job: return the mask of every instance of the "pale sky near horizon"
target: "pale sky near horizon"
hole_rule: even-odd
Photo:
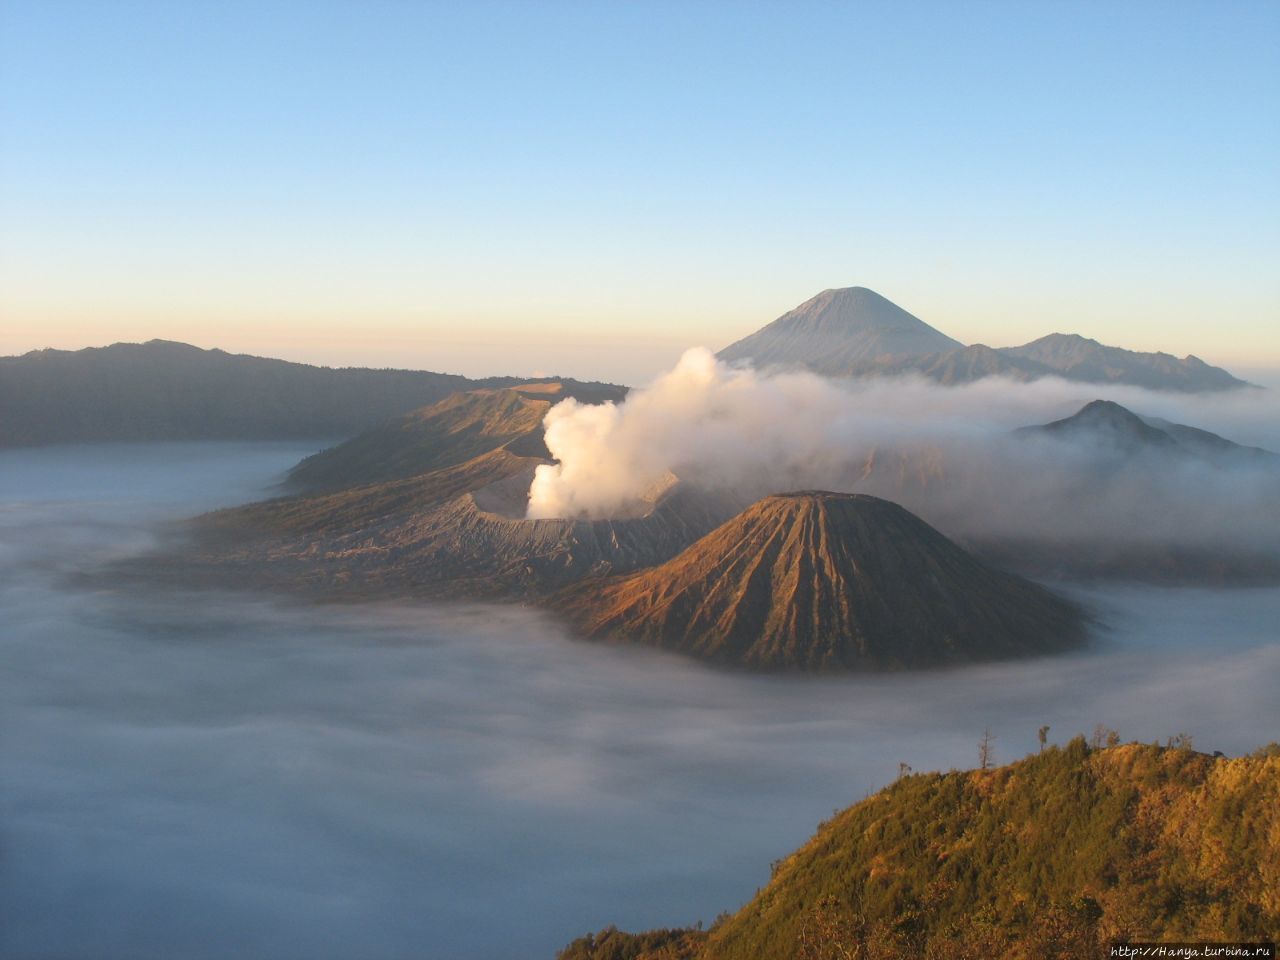
[[[197,0],[0,0],[0,354],[158,337],[312,362],[425,368],[476,374],[549,372],[638,383],[670,365],[686,345],[724,346],[828,286],[867,285],[955,338],[1002,347],[1061,330],[1144,351],[1159,349],[1245,370],[1280,366],[1280,10],[1277,2],[660,3],[474,3]]]

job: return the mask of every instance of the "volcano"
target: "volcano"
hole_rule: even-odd
[[[630,514],[603,519],[527,519],[528,493],[536,467],[551,462],[543,438],[543,421],[552,404],[568,396],[588,404],[622,399],[625,388],[561,380],[464,392],[399,418],[301,462],[289,475],[286,488],[292,495],[215,512],[193,520],[181,562],[170,556],[137,564],[151,575],[188,582],[193,575],[218,583],[290,586],[330,597],[414,596],[441,599],[524,599],[544,596],[586,577],[619,574],[666,561],[742,508],[743,499],[688,487],[672,475],[646,493]]]
[[[935,354],[961,348],[961,344],[875,292],[860,286],[825,290],[753,334],[721,350],[718,358],[731,362],[748,360],[758,366],[802,366],[827,376],[848,376],[862,371],[869,365],[899,358]]]
[[[913,668],[1041,654],[1069,647],[1083,639],[1084,617],[1077,607],[1035,584],[985,565],[901,506],[868,495],[804,492],[763,498],[667,562],[633,574],[574,585],[553,600],[586,638],[644,643],[709,660],[757,669],[824,671],[878,668]]]
[[[1180,359],[1167,353],[1146,353],[1109,346],[1079,335],[1054,333],[1021,346],[993,348],[979,343],[966,346],[871,290],[858,286],[825,290],[757,331],[724,348],[716,355],[723,361],[766,367],[803,369],[834,378],[918,375],[945,385],[956,385],[994,376],[1024,382],[1052,376],[1080,382],[1130,384],[1158,390],[1189,392],[1229,390],[1251,386],[1227,372],[1190,355]]]
[[[568,380],[524,383],[498,389],[478,389],[455,393],[432,405],[398,416],[373,429],[303,460],[290,471],[286,484],[290,490],[305,493],[328,492],[362,485],[409,478],[461,464],[501,448],[520,456],[549,457],[542,439],[544,417],[554,404],[569,397],[584,403],[622,402],[627,388]]]

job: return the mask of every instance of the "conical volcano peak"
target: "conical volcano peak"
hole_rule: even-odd
[[[1075,607],[1032,583],[987,567],[919,518],[894,503],[866,495],[806,491],[765,497],[664,564],[629,575],[580,585],[563,595],[560,605],[586,636],[651,644],[708,659],[761,669],[831,670],[918,666],[1047,652],[1079,639],[1082,619]]]
[[[803,490],[793,492],[779,493],[767,495],[757,502],[760,505],[785,505],[790,504],[813,507],[828,503],[849,504],[871,507],[890,507],[901,510],[896,504],[868,494],[837,492],[821,490]]]
[[[1083,421],[1135,424],[1143,423],[1142,418],[1117,402],[1103,399],[1099,399],[1088,402],[1073,416]]]
[[[864,285],[825,289],[750,335],[722,349],[717,356],[724,361],[787,369],[804,369],[835,378],[875,376],[920,375],[950,386],[997,375],[1022,382],[1053,376],[1080,382],[1130,384],[1155,389],[1191,392],[1236,389],[1248,384],[1190,355],[1181,361],[1168,353],[1142,353],[1109,346],[1078,334],[1049,334],[1024,345],[994,349],[978,345],[967,347]]]
[[[744,525],[777,520],[786,523],[805,522],[826,525],[843,534],[851,524],[866,522],[912,522],[924,524],[896,503],[866,494],[842,493],[818,490],[807,490],[769,495],[758,501],[739,516]]]
[[[799,366],[830,376],[845,376],[864,370],[869,366],[898,358],[945,352],[963,346],[869,288],[855,286],[825,290],[745,339],[736,342],[720,352],[720,358],[729,361],[748,361],[758,366]]]
[[[831,288],[823,291],[804,303],[788,314],[794,321],[862,327],[878,326],[890,328],[928,327],[923,322],[878,293],[866,287],[855,286],[843,288]]]

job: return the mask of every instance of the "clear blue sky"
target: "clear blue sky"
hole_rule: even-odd
[[[634,380],[658,371],[687,344],[724,345],[827,286],[868,285],[961,340],[1004,345],[1063,329],[1128,347],[1197,354],[1224,365],[1280,365],[1280,2],[1151,3],[497,3],[0,0],[0,353],[158,336],[306,360],[416,366],[473,373],[548,370]]]

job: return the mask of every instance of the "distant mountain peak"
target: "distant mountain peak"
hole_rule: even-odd
[[[850,286],[848,287],[827,288],[805,302],[801,307],[807,304],[837,304],[849,306],[870,306],[882,308],[887,307],[895,310],[901,310],[887,298],[869,288],[861,286]]]
[[[1223,466],[1231,464],[1280,468],[1280,457],[1264,449],[1238,444],[1205,430],[1153,417],[1144,417],[1113,401],[1097,399],[1086,404],[1073,415],[1047,424],[1022,428],[1015,432],[1022,437],[1036,436],[1087,444],[1113,453],[1138,454],[1154,451],[1207,461]]]
[[[1074,343],[1102,346],[1100,342],[1095,339],[1076,333],[1055,333],[1045,335],[1030,342],[1027,346],[1035,344]]]
[[[1215,391],[1249,386],[1245,381],[1235,378],[1225,370],[1211,366],[1193,356],[1180,359],[1166,352],[1140,352],[1105,345],[1096,340],[1076,334],[1052,333],[1021,346],[1002,348],[1000,352],[1010,357],[1039,364],[1056,375],[1072,380],[1096,383],[1124,383],[1155,389],[1187,391]]]
[[[1087,403],[1077,412],[1076,417],[1095,418],[1101,417],[1140,420],[1138,416],[1117,402],[1104,399],[1095,399]]]
[[[826,289],[755,333],[721,350],[718,357],[727,361],[749,361],[758,366],[799,366],[830,376],[850,375],[871,364],[903,357],[938,353],[963,346],[877,293],[863,286]]]
[[[1051,333],[1021,346],[992,349],[981,344],[966,347],[865,286],[826,289],[756,332],[722,349],[717,356],[728,362],[750,362],[756,366],[802,368],[830,377],[920,375],[949,386],[994,376],[1026,381],[1049,376],[1090,383],[1124,383],[1155,389],[1191,392],[1229,390],[1249,385],[1225,371],[1190,355],[1182,359],[1163,352],[1145,353],[1112,347],[1078,333]]]
[[[1112,447],[1134,450],[1141,448],[1173,448],[1177,445],[1171,436],[1149,424],[1136,414],[1114,401],[1096,399],[1086,404],[1073,415],[1030,430],[1065,439],[1084,440]]]

